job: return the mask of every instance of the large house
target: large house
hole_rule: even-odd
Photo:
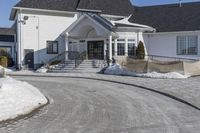
[[[65,54],[65,60],[72,60],[74,53],[79,54],[86,53],[87,60],[104,60],[108,57],[110,59],[127,56],[135,56],[135,50],[140,40],[145,44],[146,55],[164,56],[178,58],[183,58],[200,59],[200,9],[200,2],[171,4],[167,5],[149,6],[141,7],[133,6],[129,0],[22,0],[12,8],[10,19],[14,21],[14,29],[16,29],[16,37],[17,43],[12,45],[14,49],[12,55],[19,69],[20,68],[36,68],[47,62],[53,58],[62,54]],[[1,42],[0,46],[5,46]]]

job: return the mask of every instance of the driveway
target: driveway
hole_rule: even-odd
[[[37,77],[18,77],[18,79],[26,81],[40,89],[50,100],[50,104],[37,112],[23,119],[6,123],[0,125],[0,133],[198,133],[200,130],[200,111],[191,106],[171,98],[158,93],[136,87],[123,84],[113,83],[109,82],[78,78],[59,78],[51,77],[53,78]]]

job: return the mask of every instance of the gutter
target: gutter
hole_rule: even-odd
[[[53,13],[51,12],[57,13],[68,14],[72,14],[72,15],[77,13],[79,12],[75,12],[63,11],[55,10],[41,9],[30,8],[20,7],[13,7],[12,9],[14,13],[15,10],[15,14],[13,14],[13,16],[11,11],[10,20],[15,20],[13,19],[16,14],[16,10],[23,10],[36,11],[48,12]]]
[[[156,35],[169,34],[178,34],[183,33],[181,34],[194,33],[200,33],[200,30],[196,30],[192,31],[178,31],[164,32],[158,32],[148,33],[144,33],[142,34],[151,35]]]

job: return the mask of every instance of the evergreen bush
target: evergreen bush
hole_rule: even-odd
[[[145,57],[145,50],[144,45],[142,41],[140,41],[137,47],[136,52],[137,59],[144,59]]]
[[[6,68],[7,68],[8,64],[8,58],[5,56],[0,56],[0,65]]]

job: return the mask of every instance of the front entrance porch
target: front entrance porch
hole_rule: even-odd
[[[79,54],[84,53],[86,53],[86,60],[108,60],[107,58],[113,59],[112,58],[112,39],[116,38],[116,34],[112,32],[108,25],[104,20],[99,19],[95,18],[98,16],[88,15],[90,14],[87,14],[83,15],[65,31],[65,41],[66,51],[75,51],[79,53]],[[70,58],[66,59],[67,60]]]

